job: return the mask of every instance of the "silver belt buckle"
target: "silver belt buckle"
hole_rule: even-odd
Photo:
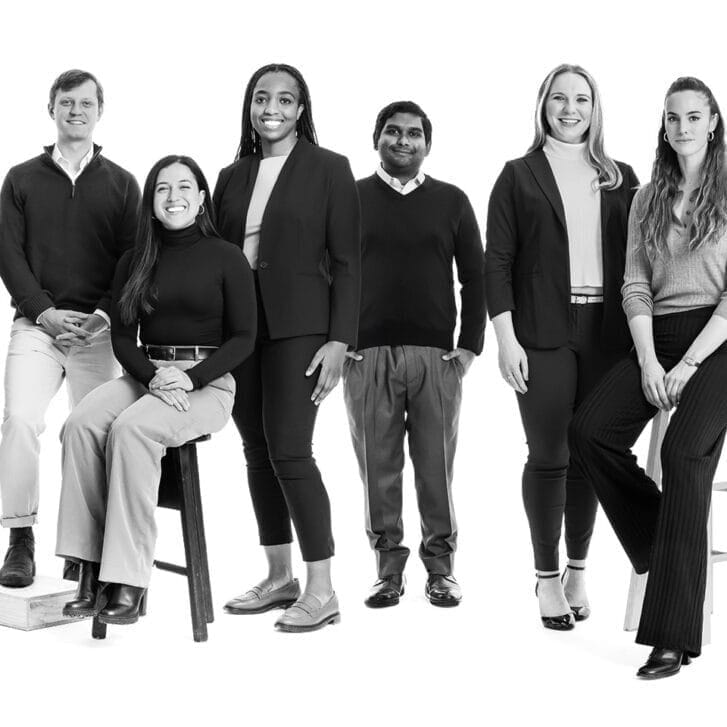
[[[588,300],[588,296],[586,295],[581,295],[577,294],[574,296],[572,296],[572,301],[577,304],[587,304]]]

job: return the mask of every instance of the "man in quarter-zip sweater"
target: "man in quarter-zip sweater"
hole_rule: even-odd
[[[382,163],[374,176],[357,181],[362,215],[362,291],[357,352],[349,352],[344,371],[344,393],[354,447],[365,488],[367,533],[377,556],[378,579],[365,603],[372,608],[396,605],[404,591],[403,571],[410,550],[403,545],[402,494],[403,447],[407,432],[423,533],[419,553],[429,575],[424,593],[434,606],[457,606],[462,596],[452,571],[457,535],[451,491],[462,379],[476,355],[482,352],[486,317],[483,248],[475,216],[466,195],[456,187],[424,175],[420,168],[431,144],[431,124],[421,108],[411,102],[395,102],[380,111],[374,130],[374,144]],[[453,280],[453,264],[461,285],[461,324],[456,348],[453,337],[457,319]]]
[[[39,438],[50,402],[65,377],[72,407],[95,387],[119,375],[120,370],[112,352],[109,333],[110,289],[118,257],[134,243],[140,198],[139,187],[131,174],[103,157],[91,137],[103,110],[103,89],[94,76],[86,71],[72,70],[59,75],[51,88],[48,110],[57,127],[57,141],[39,156],[10,169],[0,191],[0,274],[16,309],[5,368],[5,403],[0,444],[0,524],[10,529],[10,544],[0,572],[0,586],[17,587],[31,585],[35,573],[33,527],[37,518],[39,494]]]

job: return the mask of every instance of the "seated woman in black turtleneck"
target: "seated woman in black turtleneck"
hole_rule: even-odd
[[[114,352],[127,374],[98,388],[85,397],[66,422],[63,432],[62,486],[56,554],[82,564],[77,596],[63,608],[66,616],[98,615],[103,623],[124,624],[136,622],[151,570],[156,536],[155,514],[162,459],[167,447],[175,447],[204,434],[220,430],[229,419],[234,401],[235,383],[229,371],[240,364],[253,350],[256,332],[256,301],[251,270],[239,247],[219,239],[212,220],[208,184],[196,163],[186,156],[167,156],[154,165],[145,183],[137,244],[120,259],[113,286],[112,337]],[[97,596],[99,580],[111,585],[104,591],[105,606]]]

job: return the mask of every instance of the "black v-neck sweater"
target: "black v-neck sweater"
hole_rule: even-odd
[[[482,351],[486,318],[483,246],[474,213],[467,197],[459,188],[427,176],[420,187],[406,195],[399,194],[375,174],[357,182],[362,214],[362,297],[357,348],[387,345],[417,345],[452,349],[457,312],[454,295],[453,261],[456,265],[461,289],[461,327],[457,345],[478,354]]]
[[[212,355],[186,371],[197,390],[241,364],[253,350],[256,333],[256,303],[253,275],[239,247],[220,239],[203,236],[197,224],[182,230],[172,231],[161,229],[162,244],[154,275],[156,294],[153,313],[141,315],[138,322],[127,326],[120,319],[118,302],[129,275],[132,251],[127,252],[121,259],[114,279],[112,317],[112,341],[115,354],[124,369],[146,386],[157,370],[137,343],[137,332],[142,343],[147,345],[220,346]]]

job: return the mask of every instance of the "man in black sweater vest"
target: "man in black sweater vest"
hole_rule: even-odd
[[[5,368],[5,405],[0,446],[0,494],[2,501],[1,526],[10,528],[10,544],[0,572],[0,586],[17,587],[31,585],[35,573],[33,525],[37,518],[39,494],[39,438],[49,403],[66,378],[71,406],[75,406],[91,389],[121,374],[110,344],[110,289],[117,260],[134,241],[140,198],[139,187],[131,174],[102,156],[92,140],[94,128],[103,110],[103,89],[92,73],[73,69],[60,75],[51,87],[48,110],[57,127],[57,141],[39,156],[10,169],[0,191],[0,274],[16,309]]]
[[[466,195],[456,187],[424,175],[419,169],[431,146],[431,123],[420,107],[411,102],[396,102],[384,108],[377,117],[373,147],[378,150],[382,164],[373,176],[357,181],[362,213],[362,295],[357,352],[349,352],[344,372],[344,391],[353,442],[365,488],[367,534],[377,556],[378,579],[365,603],[372,608],[396,605],[404,591],[404,568],[410,550],[402,544],[402,473],[404,465],[404,439],[407,432],[423,533],[419,553],[429,574],[424,594],[434,606],[457,606],[462,596],[452,572],[457,532],[450,491],[456,443],[462,379],[476,355],[482,352],[486,319],[483,248],[475,216]],[[457,348],[452,345],[457,312],[451,272],[455,262],[461,287],[461,323]]]

